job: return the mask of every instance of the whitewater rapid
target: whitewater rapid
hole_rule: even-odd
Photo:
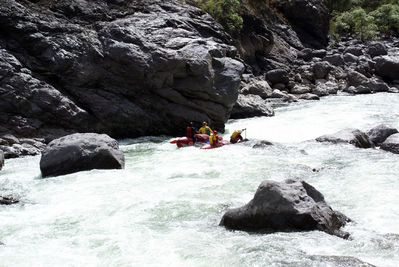
[[[246,128],[246,137],[250,139],[266,139],[276,145],[257,150],[241,144],[203,151],[195,147],[179,149],[169,143],[172,137],[148,137],[121,141],[121,148],[125,153],[126,165],[124,170],[94,170],[46,179],[40,177],[39,156],[6,160],[4,168],[0,173],[0,195],[10,195],[21,199],[21,204],[0,207],[0,252],[0,266],[256,266],[336,266],[336,264],[323,262],[323,256],[350,256],[378,266],[399,266],[399,156],[379,149],[359,149],[350,145],[337,145],[316,143],[314,138],[350,127],[366,131],[377,124],[386,123],[399,129],[399,94],[384,94],[357,96],[331,96],[315,102],[300,102],[276,109],[276,116],[229,121],[226,126],[225,138],[235,129]],[[250,200],[262,180],[269,179],[280,181],[292,177],[301,177],[325,195],[327,203],[334,209],[342,212],[355,221],[345,228],[352,236],[352,240],[345,240],[317,231],[294,233],[257,234],[238,231],[229,231],[217,225],[226,209],[241,206]]]

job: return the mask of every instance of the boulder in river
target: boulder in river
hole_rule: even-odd
[[[19,200],[9,197],[4,197],[0,196],[0,205],[10,205],[15,204],[19,202]]]
[[[399,133],[397,133],[390,136],[381,144],[380,148],[384,150],[389,151],[396,154],[399,154]]]
[[[4,165],[4,154],[2,150],[0,150],[0,171]]]
[[[326,135],[316,138],[316,141],[321,142],[342,143],[348,143],[360,148],[370,148],[375,147],[373,143],[365,133],[357,129],[345,129],[330,135]]]
[[[398,133],[398,131],[397,129],[384,124],[381,124],[371,129],[367,132],[367,136],[368,135],[370,140],[376,145],[379,145],[383,143],[387,138],[393,134]]]
[[[300,179],[288,179],[283,182],[278,182],[266,180],[261,183],[251,201],[242,207],[228,210],[224,215],[219,225],[224,226],[229,229],[251,231],[301,231],[320,230],[330,234],[344,238],[348,238],[350,234],[339,229],[351,220],[339,212],[333,210],[325,201],[324,196],[311,185]]]
[[[62,175],[86,170],[97,169],[120,169],[124,168],[124,154],[119,150],[119,146],[117,141],[104,134],[86,133],[76,133],[51,141],[42,153],[42,156],[40,162],[40,167],[43,177]]]

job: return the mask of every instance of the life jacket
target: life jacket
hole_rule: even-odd
[[[239,138],[238,138],[240,134],[241,133],[237,130],[235,130],[231,136],[230,139],[235,140],[233,141],[238,141]]]
[[[213,132],[211,128],[208,126],[204,126],[199,129],[199,133],[204,134],[210,135],[211,133],[212,132]]]
[[[192,138],[193,134],[193,130],[191,126],[188,126],[186,129],[186,136],[190,138]]]
[[[217,136],[214,134],[209,137],[209,142],[211,146],[218,146],[218,142],[219,140],[218,136]]]

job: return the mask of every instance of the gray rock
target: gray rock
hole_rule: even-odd
[[[252,80],[249,84],[245,85],[241,90],[241,93],[245,95],[251,94],[253,95],[257,95],[264,99],[271,97],[272,93],[272,89],[267,82],[268,81],[260,80]]]
[[[320,62],[318,62],[314,64],[313,68],[314,78],[317,79],[324,79],[329,73],[332,69],[332,67],[328,62],[324,61]]]
[[[330,135],[326,135],[316,138],[316,141],[321,142],[328,142],[336,144],[337,143],[348,143],[360,148],[370,148],[375,147],[373,143],[365,133],[357,129],[345,129]]]
[[[0,205],[10,205],[14,204],[19,203],[19,200],[13,198],[0,196]]]
[[[388,92],[389,90],[389,86],[383,81],[379,79],[375,78],[371,78],[365,86],[369,88],[371,92]]]
[[[4,153],[0,148],[0,171],[4,165],[4,159],[5,161],[4,157]]]
[[[253,198],[249,203],[242,207],[228,210],[224,215],[219,225],[224,226],[229,229],[251,231],[303,231],[318,230],[344,238],[348,238],[349,234],[340,230],[349,220],[345,215],[335,211],[326,203],[323,195],[312,186],[300,179],[288,179],[283,182],[263,181],[258,188]]]
[[[326,82],[317,82],[315,87],[312,91],[312,93],[320,97],[321,96],[326,96],[330,94],[335,94],[338,92],[339,86],[334,82],[328,81]]]
[[[40,162],[40,167],[43,177],[63,175],[80,171],[95,169],[120,169],[124,168],[124,155],[119,149],[118,142],[107,135],[103,134],[87,133],[77,133],[54,140],[48,144],[42,155]]]
[[[311,60],[313,56],[312,49],[308,48],[305,48],[303,49],[297,53],[298,58],[303,59],[305,61],[309,61]]]
[[[295,94],[303,94],[311,92],[311,88],[309,86],[303,85],[295,85],[290,91],[290,93]]]
[[[249,145],[253,146],[251,147],[256,149],[259,148],[265,148],[269,146],[271,146],[274,144],[266,140],[255,140]]]
[[[13,158],[17,158],[23,156],[30,156],[39,155],[41,151],[41,150],[29,144],[24,143],[22,144],[14,144],[11,146],[0,146],[0,149],[4,151],[4,156],[6,159]]]
[[[355,63],[358,61],[358,57],[357,57],[354,55],[350,53],[345,53],[343,56],[344,62],[348,64]]]
[[[387,151],[397,154],[399,154],[399,133],[395,133],[397,134],[390,135],[381,145],[380,148]]]
[[[387,55],[388,51],[387,52],[387,48],[383,43],[379,42],[372,42],[367,49],[367,54],[371,57],[373,58],[377,56]]]
[[[312,56],[316,58],[324,58],[326,56],[327,52],[325,49],[320,49],[318,50],[313,50],[312,52]]]
[[[347,47],[344,51],[344,53],[349,53],[355,56],[359,56],[363,55],[363,51],[361,47],[355,46],[351,46]]]
[[[351,86],[357,86],[366,84],[369,81],[367,77],[360,73],[356,71],[350,70],[348,73],[347,77],[348,83]]]
[[[348,87],[347,92],[353,94],[368,94],[372,93],[371,89],[367,86],[363,85],[358,85],[360,86],[352,86]]]
[[[270,97],[275,98],[282,98],[287,97],[287,94],[283,92],[278,89],[274,89],[272,93],[272,96]]]
[[[374,127],[367,132],[367,136],[368,135],[370,140],[376,145],[379,145],[384,142],[387,138],[393,134],[398,133],[398,131],[397,129],[384,124],[377,125],[379,126]]]
[[[329,62],[331,65],[336,66],[341,66],[345,63],[342,55],[340,54],[336,54],[332,55],[328,55],[322,60]]]
[[[309,93],[304,93],[306,94],[301,94],[297,96],[299,99],[306,100],[320,100],[320,97],[318,95]]]
[[[238,99],[231,113],[230,118],[236,119],[243,118],[248,118],[258,116],[274,116],[274,111],[270,105],[264,100],[260,96],[254,95],[239,95]]]
[[[375,58],[376,65],[375,63],[375,70],[376,74],[381,76],[382,77],[390,80],[394,80],[398,78],[399,76],[399,56],[383,56]]]
[[[267,72],[265,78],[266,76],[266,80],[272,84],[276,84],[280,83],[287,84],[289,81],[288,72],[284,69],[276,69]]]
[[[20,143],[19,139],[14,136],[15,135],[8,134],[6,135],[4,135],[0,137],[0,139],[2,139],[3,140],[1,145],[5,145],[12,146],[14,144],[18,144]]]

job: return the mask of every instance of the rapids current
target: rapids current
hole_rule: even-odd
[[[92,170],[41,180],[39,165],[40,156],[6,160],[4,168],[0,173],[0,195],[21,198],[21,204],[0,207],[0,256],[0,266],[256,266],[336,266],[340,264],[323,261],[323,256],[350,256],[378,266],[399,266],[399,156],[379,149],[359,149],[350,145],[317,143],[313,138],[349,127],[365,131],[380,123],[386,123],[399,129],[399,94],[375,94],[359,96],[330,96],[316,102],[301,102],[277,108],[275,117],[263,117],[229,121],[226,126],[225,139],[235,129],[246,128],[246,137],[250,139],[265,139],[276,144],[262,149],[254,149],[241,143],[210,150],[200,150],[197,146],[180,149],[168,143],[172,137],[148,137],[120,141],[121,147],[125,154],[126,159],[125,170]],[[344,228],[353,235],[351,240],[345,240],[317,231],[289,233],[260,234],[226,230],[218,225],[226,209],[241,206],[251,199],[261,181],[268,179],[280,181],[292,177],[301,177],[325,195],[327,203],[334,209],[342,212],[355,221]]]

